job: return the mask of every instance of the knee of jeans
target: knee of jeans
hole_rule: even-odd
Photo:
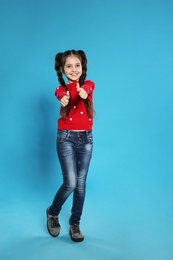
[[[71,182],[67,184],[65,184],[67,190],[71,192],[75,190],[76,186],[76,182]]]

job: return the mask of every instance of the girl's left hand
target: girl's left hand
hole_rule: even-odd
[[[79,95],[82,99],[86,99],[88,96],[87,92],[85,90],[79,86],[79,82],[78,84],[77,82],[76,89]]]

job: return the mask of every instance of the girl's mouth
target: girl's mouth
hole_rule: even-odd
[[[78,73],[74,73],[72,74],[70,75],[72,76],[78,76]]]

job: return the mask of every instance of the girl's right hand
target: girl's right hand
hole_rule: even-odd
[[[69,103],[70,95],[69,91],[67,91],[66,94],[60,101],[61,106],[64,107]]]

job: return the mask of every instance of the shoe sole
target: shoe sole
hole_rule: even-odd
[[[71,234],[71,232],[69,232],[71,239],[73,242],[82,242],[84,240],[84,236],[83,238],[73,238]]]
[[[56,237],[60,234],[60,230],[59,228],[59,233],[57,235],[53,235],[49,230],[48,225],[48,209],[46,209],[47,223],[47,229],[49,233],[52,237]]]

